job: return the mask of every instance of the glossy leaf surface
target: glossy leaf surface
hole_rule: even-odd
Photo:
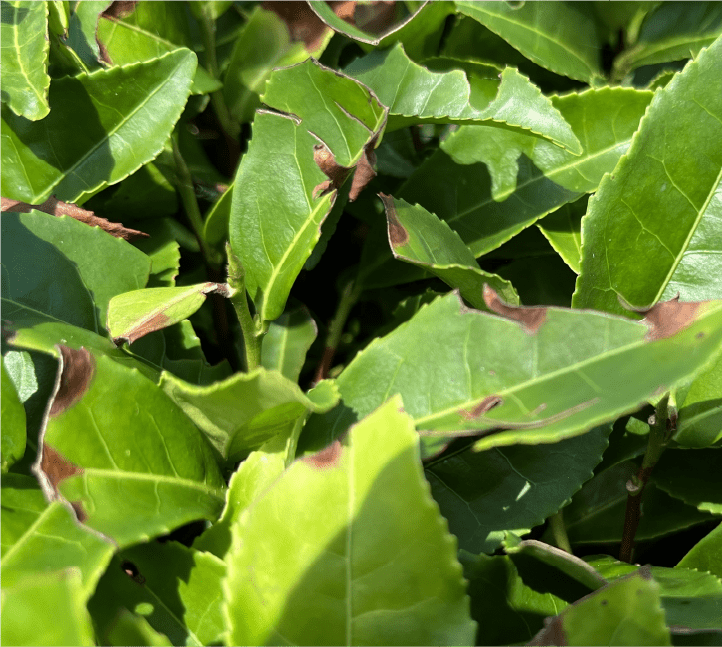
[[[3,109],[2,121],[3,161],[2,194],[32,204],[40,204],[52,194],[67,202],[77,202],[82,196],[121,180],[158,155],[179,116],[190,90],[190,82],[197,64],[195,54],[187,50],[177,50],[160,58],[141,63],[55,80],[52,85],[49,96],[51,112],[41,123],[30,122]]]
[[[618,297],[637,308],[645,308],[676,295],[687,301],[716,298],[722,295],[719,267],[722,214],[722,97],[715,87],[722,61],[722,39],[718,39],[664,88],[657,92],[629,151],[620,161],[613,174],[605,179],[590,204],[588,216],[582,223],[583,250],[581,270],[573,306],[625,314]]]
[[[44,118],[49,113],[48,96],[50,78],[47,72],[47,58],[49,49],[48,26],[48,3],[44,1],[40,2],[25,2],[17,0],[11,0],[2,3],[2,25],[0,36],[2,43],[2,66],[3,74],[2,103],[7,104],[15,114],[33,121]]]
[[[264,338],[262,349],[261,362],[262,366],[270,370],[274,369],[279,371],[282,375],[292,381],[298,381],[299,376],[306,358],[306,354],[317,335],[318,330],[315,322],[305,308],[299,308],[285,313],[269,325],[269,329]]]
[[[124,367],[104,356],[95,356],[83,350],[75,351],[65,349],[62,354],[61,375],[68,385],[56,393],[44,433],[43,456],[39,467],[50,483],[55,485],[67,500],[74,501],[85,524],[114,539],[122,547],[163,533],[194,519],[215,518],[222,505],[223,482],[210,446],[203,436],[177,406],[169,400],[159,387],[135,370]]]
[[[2,433],[1,466],[3,474],[18,460],[24,455],[26,442],[26,417],[25,410],[12,381],[5,368],[5,361],[3,357],[1,370],[2,376],[2,393],[1,397],[2,415]]]
[[[336,644],[427,644],[431,643],[466,644],[472,640],[476,625],[470,620],[460,567],[455,556],[455,544],[428,493],[418,460],[418,445],[411,420],[400,410],[401,400],[397,397],[351,430],[344,442],[293,464],[249,510],[234,529],[233,547],[227,558],[228,576],[225,584],[226,610],[229,626],[228,642],[236,644],[276,644],[281,640],[298,644],[329,642]],[[323,624],[301,622],[309,616],[325,618]],[[305,500],[300,507],[291,503],[301,491]],[[397,494],[389,498],[389,487]]]
[[[722,439],[722,356],[717,361],[704,371],[700,373],[687,389],[680,390],[677,395],[679,414],[674,440],[680,445],[692,448],[700,448],[719,444]]]
[[[694,546],[682,559],[677,566],[681,568],[693,569],[712,573],[722,580],[722,524],[720,524]]]

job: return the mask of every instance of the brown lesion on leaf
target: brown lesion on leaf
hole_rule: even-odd
[[[135,10],[138,0],[118,0],[111,3],[109,7],[104,11],[102,15],[107,18],[122,19],[132,14]]]
[[[52,447],[43,441],[42,450],[42,458],[40,464],[40,469],[45,476],[53,490],[56,498],[61,498],[58,488],[63,481],[69,478],[83,473],[84,469],[73,463]],[[83,522],[87,519],[87,515],[82,507],[82,502],[78,501],[71,501],[69,502],[79,521]]]
[[[322,44],[330,29],[312,10],[306,2],[290,1],[281,1],[273,2],[265,1],[262,5],[264,9],[274,12],[286,25],[292,42],[303,42],[306,50],[312,52],[318,49]],[[340,6],[347,3],[332,3]],[[338,14],[335,6],[334,11]]]
[[[352,169],[347,167],[342,166],[337,163],[333,154],[324,143],[314,145],[314,161],[329,179],[319,184],[314,188],[313,193],[314,198],[325,195],[333,191],[338,190],[348,177]]]
[[[49,411],[49,416],[54,417],[62,413],[82,398],[89,386],[95,370],[95,360],[88,350],[82,347],[78,351],[62,345],[58,346],[61,356],[61,373],[59,379],[59,386]]]
[[[142,321],[122,335],[113,338],[113,342],[118,346],[125,342],[131,344],[138,339],[150,333],[167,327],[173,323],[169,317],[164,312],[159,312]]]
[[[349,194],[349,201],[354,202],[362,191],[377,174],[373,167],[376,163],[375,149],[378,139],[378,134],[364,146],[364,151],[363,155],[357,164]]]
[[[697,313],[701,302],[679,302],[679,295],[668,301],[658,303],[648,310],[643,320],[649,330],[645,338],[648,342],[668,338],[695,323]]]
[[[381,193],[377,194],[384,204],[387,219],[388,235],[390,244],[394,250],[407,244],[409,240],[409,233],[400,221],[396,210],[394,200],[392,196]]]
[[[499,315],[506,318],[520,323],[523,329],[528,335],[535,335],[546,320],[548,308],[535,306],[529,307],[520,306],[518,307],[509,305],[503,302],[492,288],[485,284],[483,291],[483,297],[486,304],[489,309]]]
[[[312,467],[321,470],[336,466],[340,460],[343,448],[341,442],[337,439],[327,447],[316,453],[305,457],[301,460]]]
[[[53,196],[40,205],[32,205],[16,200],[12,200],[4,197],[1,199],[2,211],[28,213],[32,210],[37,210],[57,217],[65,215],[91,226],[96,226],[117,238],[128,240],[138,237],[150,237],[146,233],[125,227],[120,223],[114,223],[95,215],[92,211],[86,210],[74,204],[66,203],[58,200]]]
[[[471,409],[460,409],[459,414],[467,420],[474,420],[485,414],[492,409],[503,404],[503,400],[501,397],[494,395],[489,395]]]

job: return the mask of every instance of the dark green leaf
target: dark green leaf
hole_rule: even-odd
[[[654,468],[652,478],[659,489],[676,498],[703,511],[722,514],[722,474],[717,467],[722,459],[720,450],[711,448],[694,450],[666,450]],[[704,479],[700,480],[700,474],[704,474]]]
[[[693,448],[699,448],[716,445],[722,440],[722,355],[717,361],[711,364],[709,368],[699,374],[687,389],[677,394],[677,404],[679,408],[679,415],[677,423],[677,431],[674,436],[674,440],[680,445]]]
[[[3,475],[18,460],[24,456],[26,441],[26,417],[25,410],[14,385],[5,367],[5,359],[3,358],[1,367],[2,379],[2,390],[1,401],[2,405],[1,468]]]
[[[713,574],[722,579],[722,524],[720,524],[693,547],[682,559],[677,566],[681,568],[694,569],[698,571],[705,571]]]

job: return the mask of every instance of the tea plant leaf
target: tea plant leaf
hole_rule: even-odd
[[[7,373],[13,385],[21,404],[25,402],[38,390],[38,385],[34,362],[29,352],[21,351],[7,351],[3,357],[2,361],[4,369]]]
[[[97,39],[98,28],[101,15],[112,3],[108,0],[91,0],[74,3],[70,19],[66,43],[72,49],[88,70],[100,69],[101,54]]]
[[[110,645],[147,645],[155,647],[171,647],[172,643],[166,635],[153,629],[145,617],[131,612],[123,606],[118,613],[104,643]]]
[[[440,73],[433,72],[415,63],[406,54],[401,44],[390,50],[373,52],[353,62],[344,70],[374,91],[381,102],[389,107],[389,121],[387,130],[391,131],[413,123],[453,123],[488,122],[490,126],[534,133],[547,139],[577,155],[583,152],[579,141],[570,127],[548,99],[542,95],[539,89],[514,68],[504,68],[500,75],[494,66],[484,66],[481,70],[483,76],[468,74],[459,69]],[[449,66],[460,65],[451,60]]]
[[[448,520],[450,531],[457,536],[460,548],[475,553],[483,552],[492,553],[499,547],[506,531],[524,534],[560,509],[591,475],[608,445],[609,426],[595,428],[582,437],[566,439],[550,446],[514,446],[481,452],[465,451],[444,455],[425,464],[425,473],[442,514]]]
[[[305,306],[286,312],[269,325],[269,329],[263,340],[261,359],[262,366],[269,370],[276,369],[285,377],[292,381],[297,382],[306,358],[306,353],[317,336],[318,328]]]
[[[705,571],[713,574],[722,580],[722,522],[694,546],[680,561],[677,565],[678,568],[694,569],[698,571]]]
[[[3,618],[2,637],[4,644],[68,645],[95,646],[93,630],[85,605],[85,597],[82,591],[78,569],[70,569],[36,573],[29,575],[12,587],[2,587],[2,614]],[[48,612],[51,608],[54,619],[53,623],[48,623]]]
[[[102,355],[95,356],[84,349],[76,351],[60,345],[59,388],[53,398],[43,437],[42,452],[38,459],[36,471],[45,488],[52,492],[55,488],[67,500],[72,502],[83,523],[113,539],[120,547],[149,539],[195,519],[213,519],[219,514],[223,500],[223,480],[208,442],[177,406],[169,400],[159,387],[136,370],[127,368]]]
[[[197,65],[195,54],[187,50],[177,50],[154,60],[54,80],[49,93],[50,113],[41,123],[30,122],[11,113],[4,107],[2,113],[3,170],[2,195],[32,204],[39,204],[53,194],[59,199],[76,204],[81,197],[125,178],[159,153],[181,113],[190,90],[190,81]]]
[[[108,307],[108,329],[115,342],[126,341],[131,344],[136,340],[151,332],[165,328],[186,319],[199,309],[204,302],[207,294],[227,291],[226,285],[207,282],[190,286],[142,289],[124,293],[112,298]]]
[[[257,448],[272,437],[293,427],[300,418],[304,418],[310,412],[326,412],[338,403],[338,394],[335,385],[330,381],[320,383],[316,388],[322,397],[313,400],[306,396],[297,385],[277,371],[270,371],[260,367],[251,373],[237,373],[226,379],[207,386],[200,386],[186,382],[167,372],[162,373],[159,385],[168,396],[204,433],[224,460],[240,460],[249,450]]]
[[[26,575],[70,568],[77,568],[80,576],[80,591],[84,603],[90,597],[114,552],[114,545],[78,524],[66,506],[57,501],[47,504],[44,495],[33,478],[17,474],[7,474],[3,476],[2,551],[3,588],[14,585]]]
[[[216,201],[211,208],[206,216],[204,224],[203,235],[204,239],[211,245],[221,245],[224,241],[228,239],[228,229],[234,184],[232,182],[221,196]]]
[[[50,85],[50,78],[47,71],[49,46],[48,29],[48,3],[44,1],[40,2],[27,2],[16,0],[10,0],[2,2],[2,26],[0,31],[2,67],[3,72],[2,103],[7,104],[15,114],[28,120],[37,121],[47,116],[50,110],[48,103],[48,89]],[[2,195],[6,195],[5,188]]]
[[[455,431],[467,430],[468,435],[494,430],[475,442],[476,450],[512,444],[550,443],[576,435],[640,406],[655,394],[687,379],[719,352],[722,335],[722,302],[696,304],[666,303],[642,323],[589,311],[582,312],[560,308],[519,308],[503,305],[487,287],[485,295],[487,305],[502,317],[463,308],[457,294],[450,294],[433,302],[389,335],[371,342],[346,368],[337,380],[344,406],[315,423],[336,436],[356,417],[362,417],[396,392],[405,398],[405,408],[423,434],[425,451],[438,451]]]
[[[695,451],[687,450],[666,450],[655,467],[652,477],[657,487],[672,496],[703,511],[707,511],[717,514],[722,514],[722,480],[718,471],[715,467],[720,458],[718,449],[700,449]],[[705,479],[701,483],[699,479],[698,474],[705,474]]]
[[[5,358],[3,357],[1,368],[2,378],[2,396],[0,401],[2,408],[2,424],[3,428],[1,438],[1,468],[3,475],[17,461],[23,457],[25,450],[27,433],[26,428],[26,413],[15,387],[5,367]]]
[[[537,226],[564,261],[577,275],[580,271],[581,253],[581,219],[586,211],[588,201],[584,197],[572,203],[568,203],[538,222]]]
[[[669,630],[665,624],[665,616],[660,599],[660,587],[651,576],[648,567],[642,567],[636,573],[619,579],[605,587],[569,606],[560,614],[554,617],[535,638],[534,643],[541,644],[560,641],[573,645],[600,642],[605,644],[632,645],[671,645]]]
[[[458,11],[472,18],[500,36],[530,60],[558,74],[590,83],[601,76],[599,39],[594,20],[573,6],[560,2],[544,5],[529,3],[514,7],[506,3],[478,1],[464,2],[456,0],[455,4]]]
[[[679,445],[692,448],[701,448],[720,444],[722,437],[722,356],[711,367],[699,374],[687,389],[677,391],[677,401],[679,408],[677,427],[674,439]]]
[[[458,288],[462,297],[476,309],[487,310],[483,297],[484,284],[488,284],[496,291],[502,295],[505,301],[518,305],[519,298],[511,283],[496,275],[482,271],[471,252],[458,235],[445,223],[419,205],[411,205],[404,201],[380,194],[385,207],[388,226],[388,235],[393,255],[396,259],[416,265],[439,277],[452,288]]]
[[[226,639],[231,644],[276,644],[281,641],[299,644],[330,642],[337,644],[471,644],[476,626],[468,617],[468,602],[454,543],[427,490],[418,460],[418,445],[412,422],[400,409],[401,400],[397,397],[353,428],[345,440],[293,464],[260,499],[251,506],[233,529],[233,545],[226,559],[225,610],[229,630]],[[293,493],[304,492],[303,506],[295,505]],[[323,624],[302,622],[309,617],[324,617]],[[396,494],[388,497],[390,487]]]
[[[205,645],[218,642],[223,631],[221,582],[226,570],[223,561],[208,553],[204,553],[171,541],[162,544],[155,542],[130,548],[115,556],[88,605],[89,610],[98,630],[102,644],[108,644],[107,637],[111,634],[117,615],[124,609],[142,609],[152,629],[167,635],[173,645]]]
[[[309,60],[294,67],[278,70],[271,76],[262,99],[268,105],[296,117],[259,111],[254,121],[253,137],[238,169],[232,201],[230,225],[230,243],[245,268],[247,288],[263,321],[274,320],[282,314],[291,286],[320,236],[320,226],[333,205],[337,189],[355,165],[374,174],[367,156],[372,154],[386,120],[386,111],[369,90],[359,83]],[[363,176],[357,171],[354,181]]]
[[[582,225],[582,264],[573,303],[576,308],[592,308],[619,314],[627,314],[618,298],[641,310],[678,294],[684,300],[703,300],[722,296],[720,275],[722,206],[722,97],[715,87],[722,61],[722,38],[718,40],[691,62],[665,88],[658,90],[631,146],[612,174],[603,180],[596,195],[590,200],[589,212]]]

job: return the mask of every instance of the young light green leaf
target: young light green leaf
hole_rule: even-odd
[[[62,570],[73,567],[79,570],[83,602],[87,601],[111,558],[115,548],[113,544],[78,524],[66,506],[56,500],[48,505],[35,479],[20,474],[7,474],[3,476],[2,551],[3,588],[13,584],[27,574],[56,570]]]
[[[332,382],[325,382],[316,387],[330,396],[318,403],[306,396],[296,384],[277,371],[269,370],[260,367],[251,373],[237,373],[226,379],[207,386],[196,385],[184,381],[167,372],[162,373],[159,385],[172,401],[202,430],[223,460],[241,460],[248,451],[255,449],[276,435],[292,428],[299,419],[306,417],[309,412],[327,412],[338,403],[338,393]]]
[[[116,343],[126,340],[129,344],[151,332],[165,328],[186,319],[198,310],[205,301],[206,295],[217,292],[224,293],[228,288],[222,284],[207,282],[201,284],[179,287],[155,288],[135,290],[118,295],[111,299],[108,307],[107,328]]]
[[[268,331],[264,337],[261,356],[261,363],[267,370],[275,369],[291,381],[297,382],[306,358],[306,354],[311,345],[316,338],[318,331],[316,324],[305,307],[300,307],[285,313],[275,321],[270,323]]]
[[[722,38],[705,50],[664,88],[657,91],[629,150],[611,174],[603,180],[582,223],[582,264],[573,303],[576,308],[592,308],[618,314],[627,314],[619,299],[639,309],[645,309],[659,301],[679,295],[684,300],[695,301],[722,297],[722,272],[720,268],[722,232],[722,94],[717,91],[716,84],[722,64]]]
[[[379,194],[385,206],[388,228],[388,236],[392,252],[396,259],[413,264],[439,277],[452,288],[458,288],[461,295],[472,307],[482,310],[488,310],[483,297],[484,285],[489,284],[506,302],[519,305],[519,298],[511,283],[494,274],[481,271],[472,253],[456,232],[449,228],[448,224],[418,205],[411,205],[406,202],[383,194]]]
[[[16,115],[32,121],[40,120],[47,116],[50,110],[48,102],[48,89],[50,85],[50,78],[47,71],[49,46],[48,27],[48,5],[47,1],[31,2],[19,0],[9,0],[2,3],[2,24],[0,32],[3,80],[2,85],[2,103],[7,104]],[[3,195],[7,195],[4,188]]]
[[[34,573],[25,577],[14,586],[2,588],[2,644],[29,645],[68,645],[91,646],[95,645],[93,628],[85,604],[86,597],[82,591],[81,576],[76,568],[63,569]],[[52,610],[53,622],[48,622],[48,610]]]
[[[34,364],[31,356],[29,352],[21,351],[14,351],[10,350],[3,355],[2,361],[4,368],[13,384],[20,402],[25,403],[38,389],[38,383]]]
[[[707,535],[696,544],[682,559],[676,566],[680,568],[693,569],[699,571],[703,571],[711,573],[722,580],[722,522]]]
[[[136,370],[127,368],[104,356],[60,346],[61,358],[56,392],[51,402],[42,438],[42,449],[33,468],[50,496],[56,490],[73,505],[83,523],[113,539],[121,547],[165,533],[194,519],[214,519],[220,512],[223,501],[223,480],[211,448],[201,433],[159,387]]]
[[[642,567],[634,574],[621,578],[566,608],[562,613],[554,617],[534,639],[532,644],[547,644],[560,641],[570,645],[596,644],[635,645],[671,645],[670,633],[665,624],[665,616],[660,599],[660,587],[652,577],[648,567]]]
[[[4,106],[2,113],[3,165],[2,196],[34,204],[40,204],[53,193],[59,200],[75,203],[83,196],[93,193],[102,187],[120,181],[152,159],[160,152],[182,110],[190,90],[190,82],[197,64],[195,53],[182,48],[150,61],[54,80],[49,93],[50,113],[41,123],[33,123],[12,114]]]
[[[559,2],[551,4],[528,3],[518,6],[512,6],[507,3],[480,1],[458,1],[454,4],[459,12],[476,20],[501,37],[530,60],[558,74],[590,83],[602,76],[600,61],[601,44],[594,20],[589,16],[572,5]]]
[[[17,461],[24,456],[27,436],[26,427],[26,413],[15,387],[5,367],[5,358],[3,357],[1,367],[2,380],[1,387],[2,426],[1,445],[1,468],[3,475]]]
[[[291,286],[320,236],[320,226],[334,202],[337,191],[354,166],[359,165],[354,180],[358,192],[374,174],[369,161],[386,120],[385,110],[371,92],[358,82],[309,60],[299,65],[274,72],[267,84],[263,102],[295,117],[260,111],[254,120],[253,137],[238,169],[232,200],[230,226],[230,243],[245,268],[246,286],[263,321],[273,321],[282,314]],[[323,97],[323,108],[319,104],[319,92]]]
[[[325,450],[296,462],[250,507],[233,528],[233,544],[226,559],[228,573],[224,588],[229,644],[276,644],[281,641],[297,644],[471,644],[476,625],[469,617],[468,604],[454,541],[428,492],[418,459],[418,442],[411,419],[400,410],[402,400],[396,397],[352,429],[343,442],[338,441]],[[324,617],[324,623],[303,622],[307,617]],[[294,503],[299,492],[303,492],[303,504]]]
[[[389,107],[389,121],[387,130],[394,130],[415,123],[466,123],[487,122],[489,126],[536,134],[547,139],[577,155],[582,154],[582,146],[569,125],[540,90],[514,68],[507,67],[500,73],[492,66],[480,66],[481,75],[467,74],[460,69],[440,73],[432,72],[408,58],[401,44],[390,50],[373,52],[349,65],[345,71],[372,89],[383,103]],[[453,59],[447,63],[455,67]]]

